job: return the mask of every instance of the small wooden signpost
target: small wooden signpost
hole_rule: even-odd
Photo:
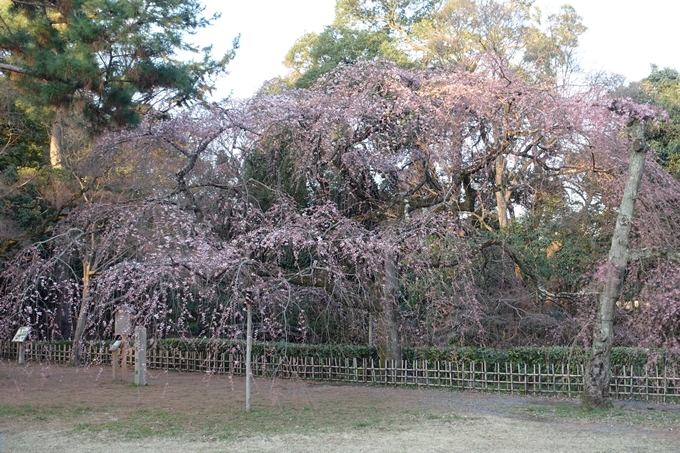
[[[25,365],[25,342],[32,329],[31,327],[20,327],[14,337],[12,341],[18,343],[18,347],[19,351],[18,356],[18,365]]]
[[[121,307],[115,311],[115,321],[114,334],[121,337],[115,341],[110,348],[112,355],[112,377],[115,382],[117,378],[119,364],[121,369],[121,380],[125,383],[127,375],[127,364],[128,342],[128,337],[131,332],[131,327],[130,316],[131,312],[128,307]]]

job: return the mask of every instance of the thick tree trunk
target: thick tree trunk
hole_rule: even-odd
[[[73,334],[72,345],[72,352],[71,361],[72,365],[77,366],[80,364],[82,352],[82,338],[83,338],[87,321],[89,309],[89,297],[91,269],[89,261],[85,261],[83,264],[83,285],[81,297],[80,307],[75,329]]]
[[[387,252],[385,258],[384,271],[385,273],[381,312],[379,314],[378,326],[379,344],[379,352],[381,360],[391,360],[401,362],[401,345],[399,340],[398,307],[398,291],[399,287],[398,274],[398,269],[395,256],[391,252]]]
[[[60,109],[58,109],[56,115],[55,121],[53,122],[50,137],[50,164],[52,168],[62,168],[63,160],[63,143],[64,127],[63,120],[65,113]]]
[[[637,195],[640,183],[644,170],[647,146],[644,140],[644,130],[642,125],[636,122],[630,129],[633,136],[633,146],[630,158],[628,180],[625,187],[613,236],[605,274],[604,287],[600,297],[597,324],[594,334],[593,343],[586,372],[582,402],[585,407],[598,407],[610,405],[609,394],[609,387],[611,376],[610,356],[614,337],[613,328],[614,306],[619,297],[626,270],[629,238]]]

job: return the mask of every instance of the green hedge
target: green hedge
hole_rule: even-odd
[[[488,365],[503,364],[507,363],[548,366],[550,365],[561,366],[562,364],[581,365],[586,363],[587,351],[581,347],[556,347],[521,347],[504,350],[488,348],[448,347],[424,347],[404,348],[403,355],[405,360],[452,361],[472,361],[479,362],[486,361]],[[677,366],[680,362],[680,357],[664,350],[650,350],[638,348],[614,347],[611,354],[611,366],[642,367],[651,362],[661,365],[667,364]]]
[[[301,344],[280,342],[262,342],[254,341],[253,346],[253,356],[283,356],[300,358],[311,357],[323,359],[328,358],[378,358],[377,348],[373,346],[357,345],[330,345],[326,344],[318,345]],[[166,339],[158,341],[158,347],[181,351],[208,351],[220,353],[245,353],[246,347],[246,341],[211,339]]]
[[[408,361],[419,360],[426,360],[432,363],[438,361],[480,362],[486,361],[488,365],[503,364],[507,363],[548,366],[552,365],[559,366],[568,364],[575,365],[585,364],[587,351],[580,347],[521,347],[504,350],[489,348],[451,347],[403,347],[403,359]],[[330,345],[326,344],[316,345],[279,342],[253,342],[253,356],[284,356],[301,358],[312,357],[321,359],[336,358],[378,359],[378,350],[376,346],[356,345]],[[680,364],[680,357],[663,350],[648,350],[640,348],[630,348],[616,347],[611,352],[611,366],[642,367],[651,361],[662,365],[667,362],[672,365]],[[202,339],[168,339],[159,341],[159,347],[184,351],[245,352],[245,341]]]
[[[488,348],[452,347],[439,348],[431,347],[419,347],[415,348],[404,348],[404,358],[408,360],[426,360],[430,362],[441,361],[470,361],[479,362],[486,361],[488,365],[512,363],[525,363],[530,366],[537,365],[558,365],[570,363],[574,364],[585,363],[585,351],[581,348],[553,347],[523,347],[504,350]]]

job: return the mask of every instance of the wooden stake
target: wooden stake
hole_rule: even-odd
[[[115,383],[116,379],[119,366],[119,349],[117,349],[112,352],[112,379]]]
[[[137,386],[142,386],[146,385],[146,370],[147,366],[146,361],[147,335],[146,328],[141,326],[136,328],[136,340],[135,347],[136,351],[135,356],[135,370],[134,381]]]
[[[252,348],[252,307],[250,303],[247,303],[247,339],[246,362],[246,411],[250,413],[251,407],[251,370]]]
[[[19,351],[18,364],[23,366],[24,364],[25,366],[25,351],[26,347],[25,346],[25,342],[19,342],[18,347],[19,347]]]
[[[121,378],[123,382],[126,382],[127,368],[127,364],[128,340],[128,336],[124,334],[125,335],[121,335],[122,340],[121,349],[121,358],[122,356],[121,365]]]

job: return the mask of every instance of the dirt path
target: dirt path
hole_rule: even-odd
[[[576,407],[577,401],[422,389],[411,389],[313,383],[296,380],[257,380],[254,388],[253,413],[244,412],[244,384],[243,379],[193,373],[151,371],[150,386],[143,388],[112,382],[109,367],[77,368],[31,364],[22,368],[0,360],[0,429],[2,433],[2,453],[21,452],[253,452],[498,452],[679,452],[680,448],[680,406],[623,403],[615,410],[586,413]]]

